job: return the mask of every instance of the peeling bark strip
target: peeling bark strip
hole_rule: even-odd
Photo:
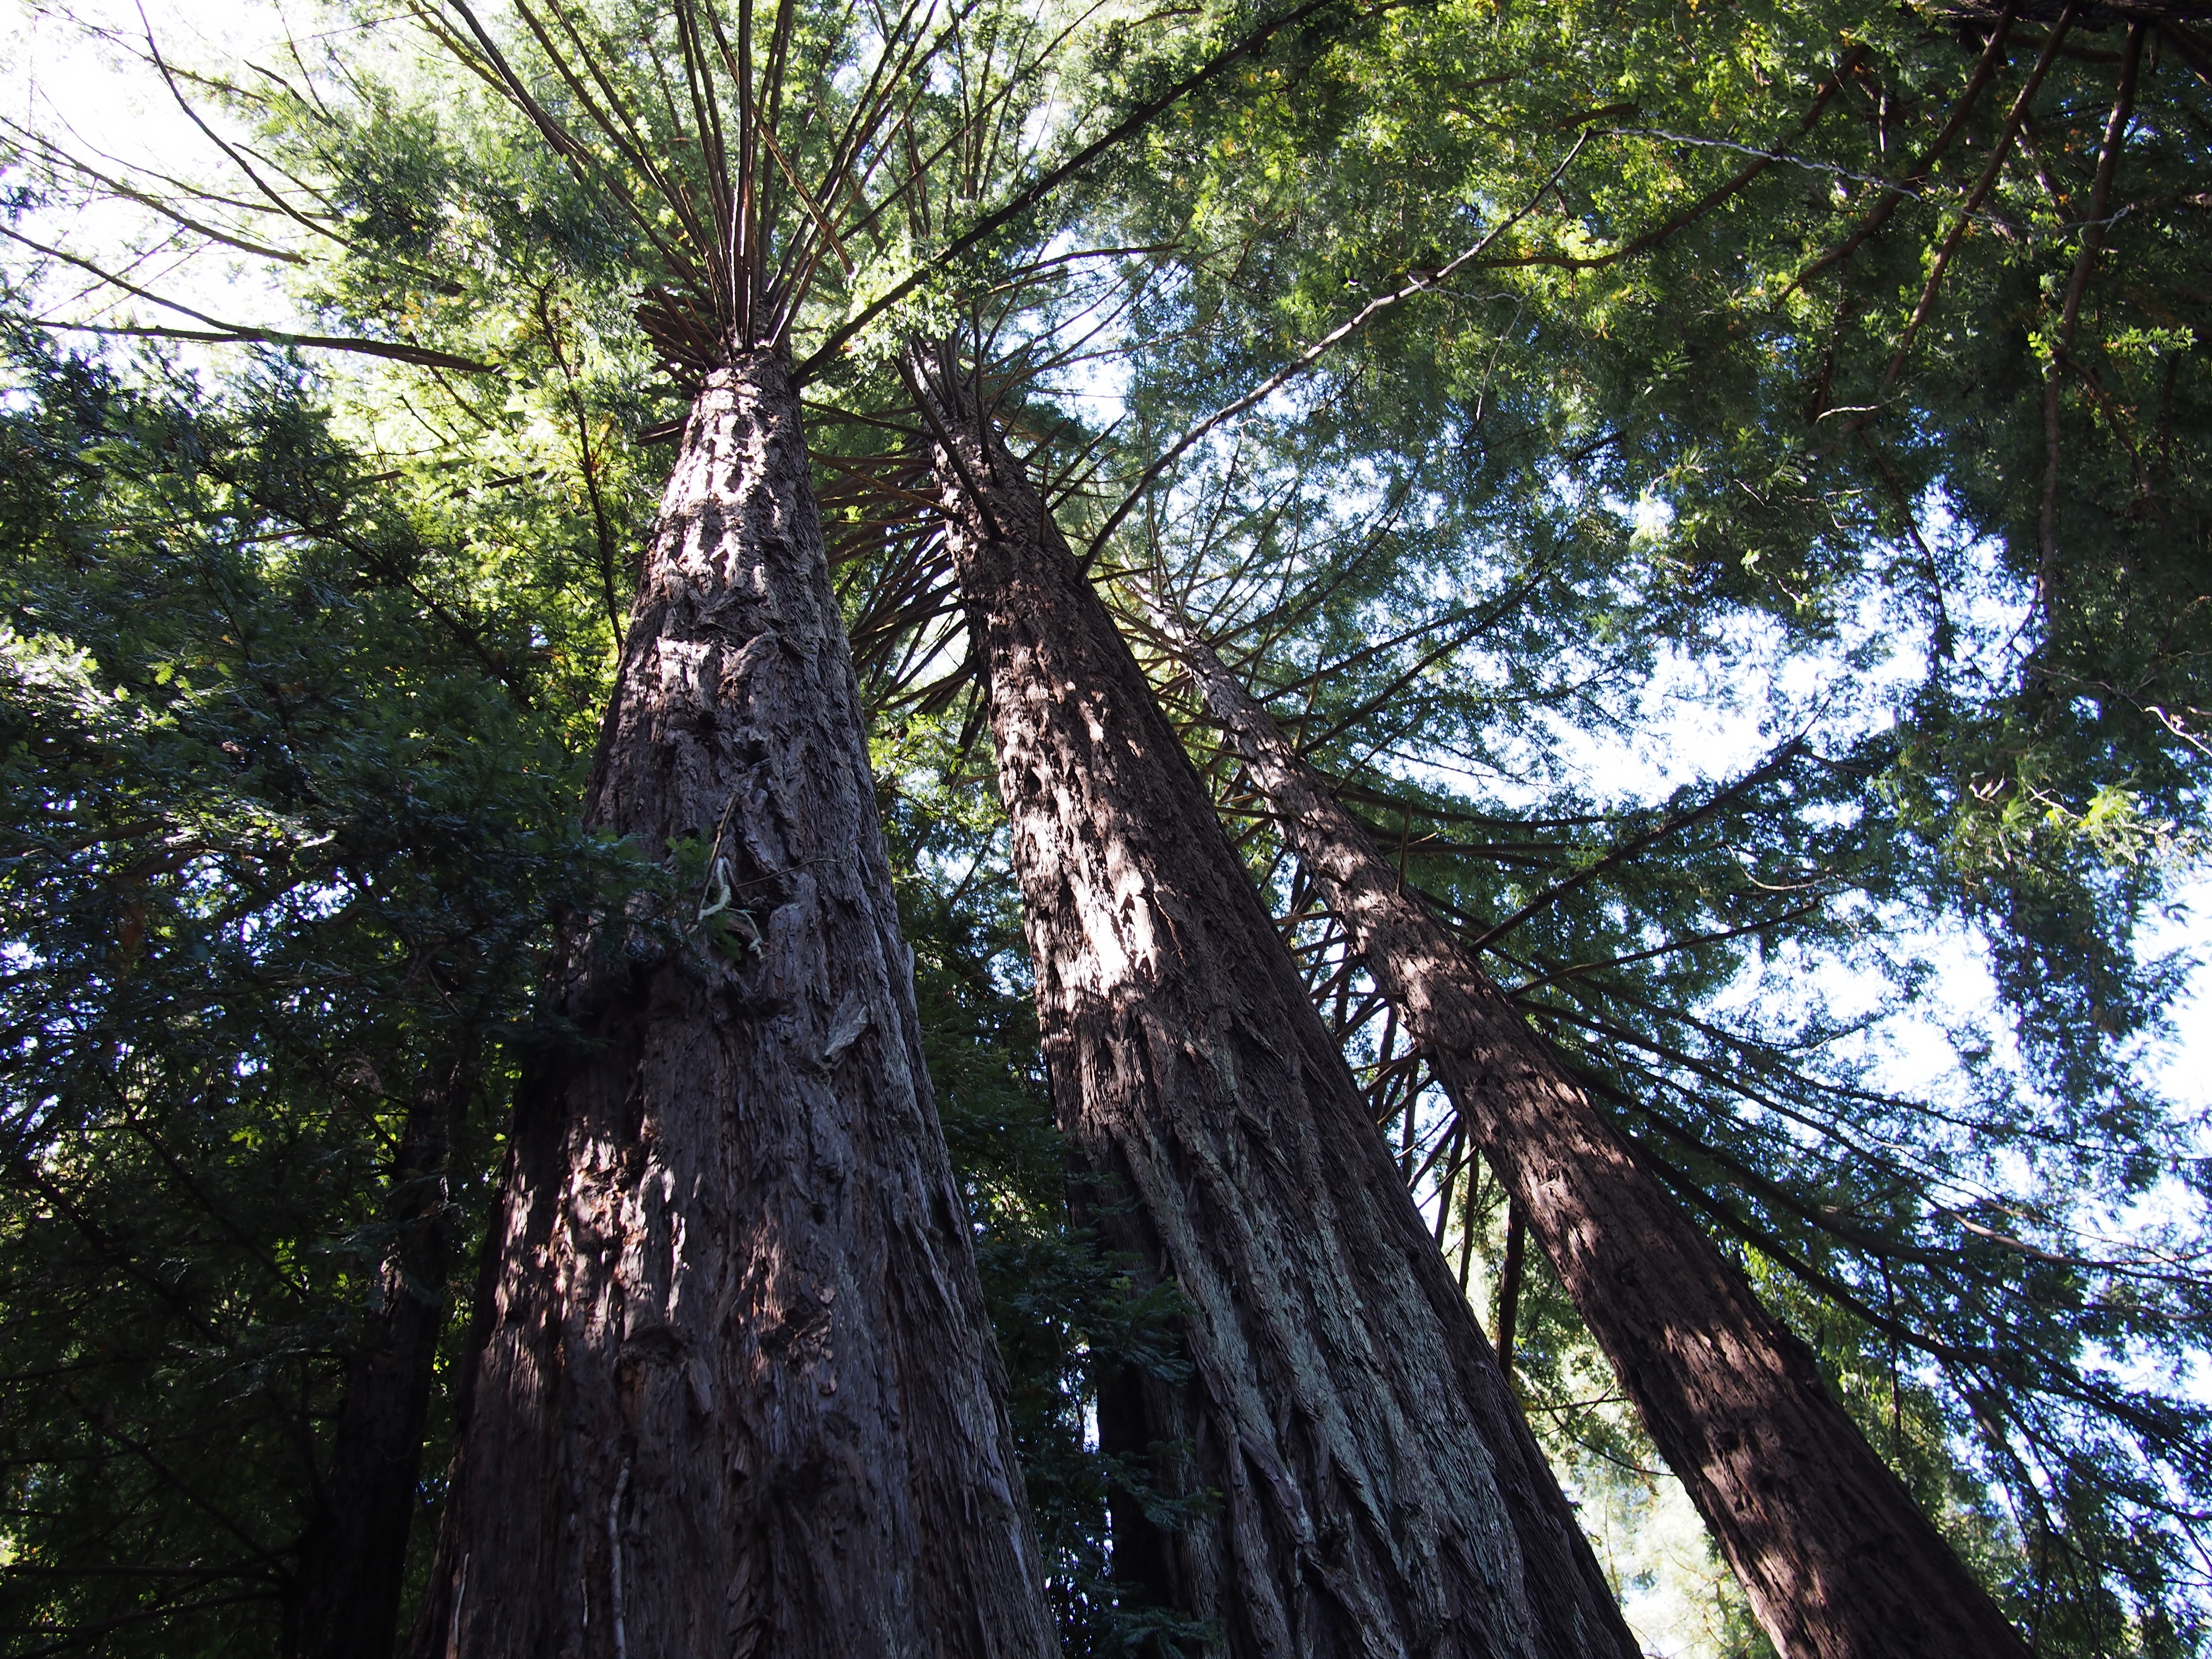
[[[1453,1100],[1486,1149],[1673,1471],[1681,1479],[1746,1589],[1764,1630],[1787,1659],[2026,1659],[2027,1647],[1825,1386],[1808,1351],[1766,1313],[1743,1278],[1651,1177],[1442,925],[1399,889],[1389,864],[1249,694],[1176,615],[1156,611],[1215,717],[1229,727],[1290,843],[1321,883],[1378,984],[1431,1055]]]
[[[1119,1378],[1101,1394],[1101,1440],[1155,1458],[1157,1478],[1172,1492],[1218,1493],[1214,1511],[1164,1533],[1117,1514],[1116,1576],[1144,1576],[1157,1601],[1220,1625],[1220,1651],[1241,1659],[1627,1657],[1636,1651],[1590,1553],[1253,888],[1139,670],[1029,483],[986,424],[967,387],[936,362],[915,362],[951,449],[936,455],[952,552],[988,678],[990,715],[1033,956],[1043,1042],[1060,1121],[1091,1167],[1119,1182],[1097,1218],[1105,1237],[1189,1295],[1188,1382]]]
[[[968,1234],[921,1059],[911,980],[877,823],[852,667],[830,591],[788,364],[763,349],[709,376],[693,408],[641,583],[587,807],[588,821],[658,849],[672,836],[697,836],[727,861],[679,920],[727,928],[729,958],[700,947],[666,953],[613,921],[573,951],[556,1003],[585,1042],[545,1046],[520,1086],[487,1327],[471,1379],[451,1521],[416,1638],[416,1654],[530,1659],[1036,1658],[1056,1651]]]

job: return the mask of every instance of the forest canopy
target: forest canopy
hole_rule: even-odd
[[[813,1652],[838,1630],[974,1625],[944,1652],[1243,1654],[1447,1630],[1440,1651],[1873,1654],[1869,1625],[1821,1624],[1820,1480],[1883,1482],[1966,1609],[2038,1655],[2187,1656],[2212,1643],[2212,1132],[2201,1077],[2212,659],[2211,12],[2190,4],[1201,0],[1197,4],[509,0],[145,13],[24,3],[0,131],[0,1652],[342,1655],[554,1650],[498,1607],[576,1594],[580,1651]],[[1849,1444],[1730,1474],[1711,1403],[1770,1362]],[[1726,1364],[1636,1327],[1649,1295],[1576,1245],[1631,1216],[1606,1247],[1711,1279],[1747,1334]],[[1436,1023],[1456,994],[1510,1065]]]

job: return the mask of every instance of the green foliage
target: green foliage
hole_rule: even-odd
[[[1437,904],[1602,1097],[1686,1206],[1761,1273],[1882,1446],[1884,1401],[1851,1380],[1894,1341],[1923,1417],[1893,1449],[1923,1498],[2051,1651],[2144,1652],[2201,1640],[2204,1413],[2179,1385],[2206,1332],[2202,1126],[2148,1087],[2138,1060],[2167,1031],[2178,968],[2137,952],[2135,928],[2202,867],[2205,694],[2203,346],[2148,332],[2151,307],[2202,327],[2201,250],[2178,203],[2203,161],[2205,95],[2180,44],[2146,60],[2106,252],[2085,259],[2082,219],[2121,57],[2081,35],[2030,101],[2036,155],[2014,147],[1937,288],[1926,284],[2047,31],[2031,27],[1939,166],[1891,192],[1955,110],[1983,39],[1911,13],[1815,4],[1741,8],[1410,8],[1270,62],[1154,132],[1110,204],[1111,240],[1164,247],[1127,331],[1124,477],[1360,307],[1492,237],[1480,256],[1382,312],[1314,369],[1164,472],[1106,555],[1184,593]],[[1245,840],[1394,1129],[1414,1115],[1414,1169],[1449,1135],[1262,822]],[[1959,1063],[1921,1090],[1883,1083],[1897,1016],[1949,1030]],[[1236,770],[1195,728],[1191,741],[1232,813],[1248,806]],[[2074,274],[2088,295],[2069,353],[2045,375]],[[1888,224],[1841,264],[1808,269],[1887,202]],[[1723,786],[1799,737],[1791,763],[1739,791]],[[1986,968],[1988,1007],[1938,1003]],[[2036,506],[2056,477],[2058,564]],[[2048,471],[2045,416],[2055,383],[2061,462]],[[1924,294],[1932,306],[1902,357],[1897,348]]]
[[[1759,608],[1809,642],[1849,630],[1865,604],[1923,659],[1911,740],[1876,757],[1927,884],[1963,888],[1975,921],[2002,939],[1996,965],[2067,1091],[2112,1089],[2109,1036],[2140,1029],[2160,986],[2136,977],[2125,944],[2148,872],[2085,842],[2045,860],[2004,857],[2003,801],[2021,795],[2072,822],[2124,791],[2147,822],[2191,823],[2201,807],[2207,514],[2200,495],[2207,394],[2201,244],[2187,234],[2209,106],[2179,37],[2144,60],[2112,220],[2089,258],[2082,223],[2118,70],[2118,31],[2077,35],[2042,82],[1990,196],[1961,219],[2046,31],[2020,25],[2008,62],[1923,177],[1915,171],[1960,100],[1983,42],[1967,27],[1911,11],[1807,3],[1744,8],[1408,8],[1297,60],[1254,68],[1236,94],[1160,130],[1116,207],[1128,242],[1173,243],[1184,280],[1156,283],[1136,335],[1138,456],[1361,303],[1521,219],[1449,281],[1386,313],[1321,367],[1296,412],[1302,441],[1394,467],[1449,467],[1434,483],[1498,537],[1528,540],[1532,520],[1643,503],[1664,511],[1636,549],[1644,637],[1680,641],[1732,605]],[[2046,372],[2075,275],[2087,297],[2063,362]],[[1933,262],[1960,225],[1964,238],[1931,288]],[[1820,261],[1869,226],[1877,230],[1840,262]],[[2039,522],[2046,489],[2058,503],[2051,535]],[[1596,530],[1588,557],[1620,540]]]
[[[0,869],[0,1412],[9,1651],[97,1641],[103,1651],[174,1654],[270,1649],[300,1536],[314,1518],[342,1371],[392,1239],[398,1145],[410,1115],[434,1103],[451,1123],[437,1222],[459,1245],[480,1229],[503,1106],[506,1044],[522,1031],[550,914],[622,879],[623,860],[568,827],[577,776],[522,614],[461,604],[471,573],[433,540],[429,518],[363,481],[360,463],[331,438],[295,365],[272,360],[220,397],[155,362],[143,387],[47,349],[10,324],[10,392],[0,425],[0,542],[8,612],[0,629],[0,764],[7,777]]]

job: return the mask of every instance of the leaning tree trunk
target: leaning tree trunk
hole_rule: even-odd
[[[643,572],[587,802],[587,820],[658,856],[674,839],[697,842],[704,871],[656,929],[637,913],[599,918],[568,953],[550,1036],[524,1067],[490,1267],[492,1297],[471,1378],[450,1512],[416,1650],[482,1659],[1042,1656],[1055,1649],[969,1237],[921,1062],[910,973],[877,824],[854,674],[830,589],[788,362],[763,349],[710,375],[693,406]]]
[[[328,1466],[323,1474],[317,1512],[302,1541],[298,1571],[285,1612],[283,1650],[288,1659],[390,1659],[398,1627],[411,1523],[416,1511],[425,1426],[457,1243],[445,1182],[449,1149],[475,1073],[479,1047],[471,1037],[413,1096],[404,1118],[389,1184],[387,1217],[394,1233],[376,1279],[376,1304],[348,1361]]]
[[[1125,1376],[1103,1390],[1099,1429],[1109,1447],[1154,1454],[1158,1479],[1175,1491],[1218,1494],[1211,1510],[1168,1529],[1116,1516],[1115,1576],[1143,1579],[1161,1603],[1218,1625],[1222,1650],[1235,1656],[1611,1656],[1635,1652],[1596,1564],[1267,915],[1142,674],[1030,485],[946,364],[919,358],[957,573],[986,673],[1000,778],[1036,975],[1042,1041],[1059,1119],[1091,1172],[1118,1188],[1097,1211],[1103,1234],[1188,1295],[1188,1382]]]
[[[1682,1480],[1746,1589],[1762,1626],[1787,1659],[2026,1659],[2026,1646],[1826,1387],[1808,1350],[1765,1311],[1742,1276],[1682,1212],[1439,922],[1402,890],[1393,867],[1245,690],[1176,615],[1156,611],[1215,717],[1229,728],[1290,844],[1314,874],[1380,988],[1421,1043],[1474,1135],[1481,1142],[1670,1467]]]

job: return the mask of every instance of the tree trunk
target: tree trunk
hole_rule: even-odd
[[[921,1061],[911,977],[878,832],[853,670],[830,586],[788,362],[763,349],[710,375],[693,406],[641,579],[587,803],[587,820],[659,854],[672,838],[696,838],[708,861],[657,936],[637,915],[599,918],[568,952],[550,1024],[569,1033],[527,1060],[518,1094],[486,1319],[432,1591],[416,1626],[416,1653],[483,1659],[1040,1656],[1056,1650],[969,1237]]]
[[[1189,1297],[1188,1382],[1116,1378],[1099,1416],[1118,1447],[1155,1455],[1154,1480],[1171,1492],[1217,1494],[1211,1511],[1180,1526],[1116,1532],[1116,1576],[1149,1577],[1169,1606],[1218,1625],[1218,1650],[1233,1656],[1608,1656],[1635,1652],[1602,1576],[1291,963],[1148,684],[1030,484],[948,366],[916,361],[941,441],[936,459],[952,553],[988,683],[999,774],[1034,960],[1043,1044],[1060,1122],[1091,1171],[1114,1183],[1096,1213],[1102,1231]]]
[[[472,1041],[409,1104],[391,1179],[388,1215],[395,1233],[378,1277],[378,1297],[362,1340],[349,1358],[328,1467],[322,1479],[318,1513],[303,1541],[299,1571],[286,1611],[283,1650],[289,1659],[390,1659],[396,1635],[429,1402],[457,1239],[446,1206],[447,1154],[478,1056]]]
[[[1745,1588],[1762,1626],[1787,1659],[2026,1658],[2027,1647],[1825,1386],[1809,1352],[1765,1310],[1744,1279],[1670,1199],[1441,924],[1402,890],[1380,851],[1221,662],[1172,615],[1160,615],[1214,716],[1229,727],[1290,843],[1320,882],[1375,979],[1420,1041],[1615,1371],[1670,1468],[1684,1483]]]
[[[1512,1376],[1518,1326],[1520,1291],[1524,1264],[1526,1213],[1518,1200],[1509,1200],[1507,1234],[1499,1282],[1496,1340],[1499,1366],[1509,1378]]]

